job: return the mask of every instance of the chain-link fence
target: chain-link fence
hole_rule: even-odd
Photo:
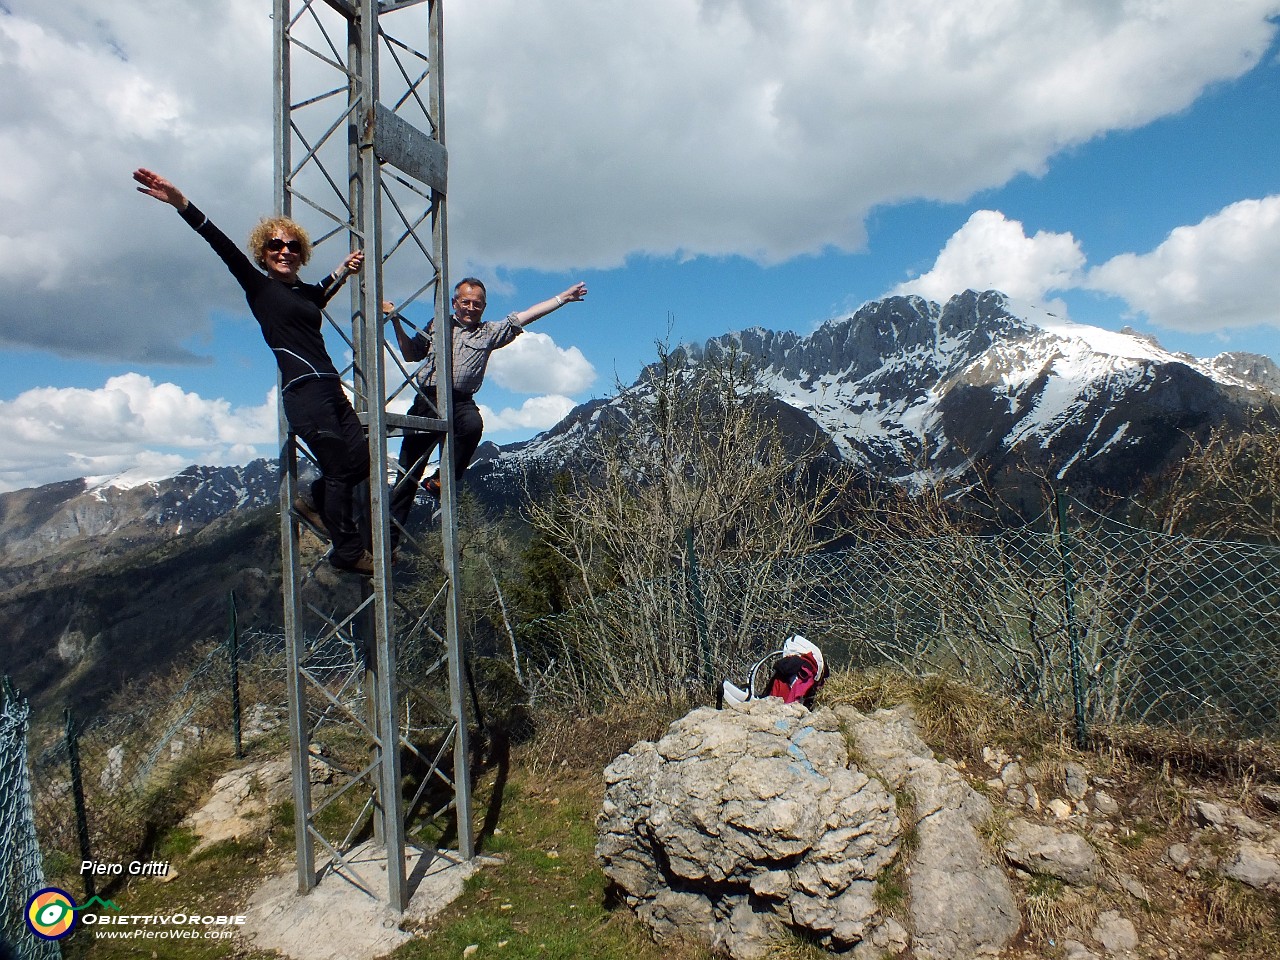
[[[37,836],[27,762],[28,706],[5,681],[0,708],[0,907],[4,908],[0,921],[0,955],[12,955],[22,960],[56,960],[62,955],[56,941],[41,939],[31,934],[26,926],[26,905],[46,884]]]
[[[1097,722],[1136,721],[1221,737],[1280,737],[1280,548],[1170,536],[1130,527],[1077,508],[1073,527],[1049,523],[991,535],[888,539],[753,568],[690,568],[661,581],[612,592],[570,612],[523,626],[517,637],[535,688],[588,705],[610,695],[706,690],[720,679],[740,677],[755,658],[796,631],[820,644],[833,668],[888,664],[915,674],[944,673],[991,692],[1076,720],[1079,731]]]
[[[62,730],[45,732],[46,742],[32,752],[31,768],[36,816],[48,874],[77,894],[92,897],[96,892],[92,873],[80,874],[82,860],[125,864],[143,853],[157,807],[165,802],[163,787],[178,777],[184,764],[199,762],[200,748],[212,739],[226,746],[233,730],[229,657],[226,646],[214,645],[163,675],[135,685],[118,697],[109,710],[86,723],[67,712]],[[241,689],[246,689],[252,705],[248,721],[252,728],[279,721],[283,714],[283,682],[279,677],[280,637],[255,633],[240,645],[237,667]]]

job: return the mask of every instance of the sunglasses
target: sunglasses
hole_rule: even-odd
[[[304,249],[303,242],[299,240],[284,240],[280,238],[272,238],[265,243],[265,251],[275,253],[284,250],[296,254],[301,255]]]

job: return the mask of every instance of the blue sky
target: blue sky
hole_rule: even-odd
[[[586,279],[591,294],[534,325],[520,344],[497,355],[480,398],[492,440],[509,443],[549,426],[571,406],[632,380],[660,340],[694,341],[755,325],[806,333],[872,299],[902,291],[941,300],[967,287],[996,287],[1109,330],[1129,325],[1200,357],[1234,349],[1280,357],[1280,0],[1040,3],[1035,0],[927,0],[904,6],[857,0],[809,0],[803,6],[750,0],[557,0],[459,1],[446,6],[452,278],[473,272],[489,283],[490,320]],[[234,238],[271,204],[270,2],[249,0],[176,9],[160,0],[120,0],[107,7],[85,1],[0,0],[0,78],[12,94],[0,112],[0,196],[8,213],[0,223],[0,490],[80,476],[165,475],[188,463],[238,463],[274,449],[274,367],[231,277],[170,210],[132,192],[129,171],[142,164],[170,176]],[[338,258],[320,253],[311,268],[316,276]]]

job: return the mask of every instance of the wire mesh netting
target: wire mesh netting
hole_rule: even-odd
[[[3,915],[0,919],[0,947],[7,947],[18,960],[55,960],[62,955],[56,941],[42,939],[33,935],[26,927],[26,904],[46,885],[37,835],[27,761],[27,731],[29,708],[6,684],[0,709],[0,903],[3,907]]]
[[[147,805],[160,785],[168,782],[199,754],[200,747],[215,736],[224,744],[231,725],[228,690],[228,664],[225,646],[215,646],[170,674],[136,686],[118,698],[110,710],[83,724],[68,714],[65,727],[57,737],[46,731],[46,742],[32,749],[31,770],[37,821],[48,874],[75,893],[87,893],[78,869],[83,855],[105,862],[126,863],[139,854],[148,837]],[[280,684],[264,672],[279,654],[279,637],[260,634],[243,645],[242,685],[255,696],[264,685],[279,689]],[[260,706],[250,723],[262,723]],[[78,824],[78,803],[85,823]],[[279,700],[273,688],[268,702]]]
[[[519,637],[535,682],[550,692],[590,702],[610,693],[677,692],[738,676],[759,655],[796,631],[821,645],[831,666],[860,668],[886,664],[919,675],[941,672],[1021,703],[1090,722],[1137,721],[1220,737],[1280,737],[1280,603],[1274,585],[1280,572],[1280,548],[1203,540],[1136,529],[1085,511],[1084,520],[1068,531],[1009,530],[993,535],[890,539],[751,567],[720,569],[706,565],[654,582],[612,592],[567,613],[523,626]]]

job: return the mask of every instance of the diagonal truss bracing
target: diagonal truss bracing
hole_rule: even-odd
[[[386,342],[381,302],[429,304],[438,318],[449,315],[441,0],[273,0],[275,40],[275,208],[309,228],[322,263],[363,248],[366,267],[350,285],[349,312],[334,300],[326,314],[331,350],[368,437],[371,466],[368,519],[375,574],[371,582],[335,574],[324,561],[322,533],[291,512],[300,479],[313,469],[310,456],[280,417],[282,543],[299,888],[304,894],[318,884],[317,847],[329,857],[326,866],[402,912],[410,897],[405,870],[407,846],[431,847],[455,830],[459,856],[473,858],[467,725],[459,634],[455,493],[452,472],[443,470],[439,532],[396,531],[402,552],[418,556],[415,589],[397,592],[388,507],[399,466],[388,456],[388,439],[410,428],[447,431],[441,462],[451,461],[453,410],[449,394],[428,397],[434,417],[392,413],[419,389],[409,365]],[[379,891],[358,873],[348,854],[367,834],[387,849],[387,890]],[[432,324],[441,383],[450,383],[449,324]],[[313,766],[336,772],[342,783],[322,794],[311,786]]]

